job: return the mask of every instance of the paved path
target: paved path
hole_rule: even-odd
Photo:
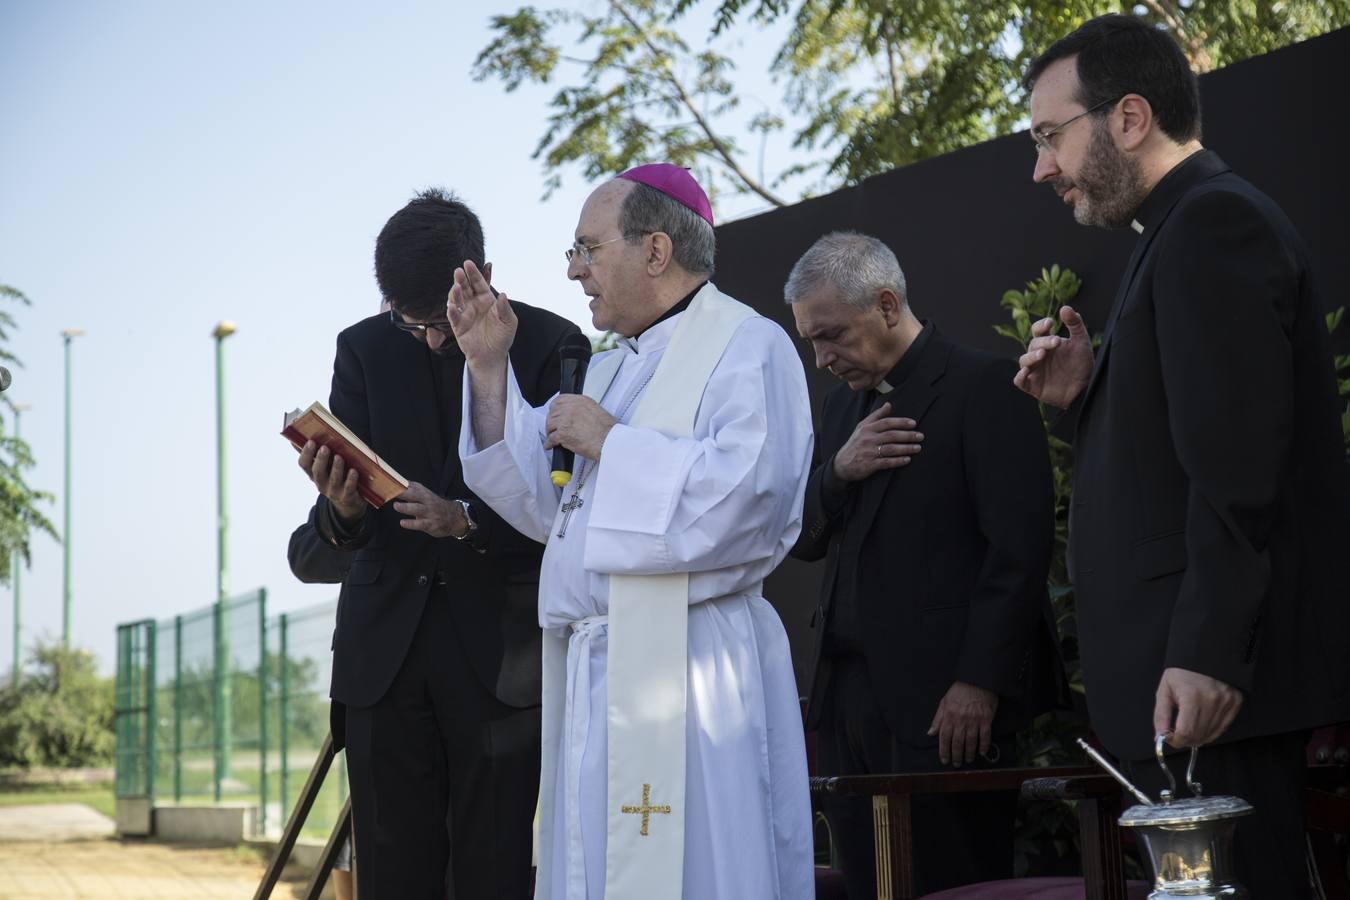
[[[44,804],[39,805],[0,807],[0,842],[37,841],[50,842],[111,837],[115,830],[114,821],[82,804]]]
[[[194,900],[212,898],[223,900],[250,900],[264,871],[264,863],[256,853],[246,849],[188,847],[132,840],[100,839],[88,840],[0,842],[0,900],[127,900]],[[304,889],[304,873],[300,873],[278,884],[272,895],[275,900],[296,900]],[[324,897],[332,897],[330,884]]]

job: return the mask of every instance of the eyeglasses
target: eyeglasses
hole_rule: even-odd
[[[621,236],[592,244],[586,245],[574,241],[572,246],[564,251],[566,260],[570,264],[576,255],[580,255],[584,263],[589,266],[593,263],[592,252],[595,248],[624,239],[622,235]]]
[[[409,322],[402,318],[392,307],[389,312],[390,323],[398,329],[425,339],[427,329],[435,329],[447,337],[453,338],[452,326],[448,319],[444,319],[422,323]]]
[[[1118,102],[1123,96],[1101,102],[1082,112],[1047,129],[1032,129],[1030,133],[1037,150],[1038,154],[1043,152],[1054,153],[1056,149],[1050,144],[1049,139],[1075,122],[1101,108]]]
[[[640,231],[622,235],[618,237],[588,245],[574,241],[571,247],[564,251],[565,258],[569,265],[578,254],[588,267],[593,263],[592,251],[597,248],[624,239],[645,236],[655,233],[651,231]]]

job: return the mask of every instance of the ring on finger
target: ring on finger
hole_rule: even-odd
[[[876,458],[881,459],[883,455],[883,445],[878,444],[876,448]]]

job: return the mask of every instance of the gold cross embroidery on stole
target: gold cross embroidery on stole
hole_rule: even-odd
[[[650,805],[650,784],[643,784],[642,795],[642,804],[638,806],[625,805],[621,806],[621,812],[625,814],[641,814],[640,836],[647,836],[649,832],[649,818],[652,813],[669,814],[673,811],[669,804],[655,805]]]

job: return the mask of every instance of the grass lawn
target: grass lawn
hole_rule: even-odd
[[[114,818],[114,797],[112,781],[101,784],[68,786],[46,785],[25,786],[21,788],[9,787],[0,792],[0,806],[12,806],[42,804],[61,804],[72,803],[83,804],[110,818]]]

